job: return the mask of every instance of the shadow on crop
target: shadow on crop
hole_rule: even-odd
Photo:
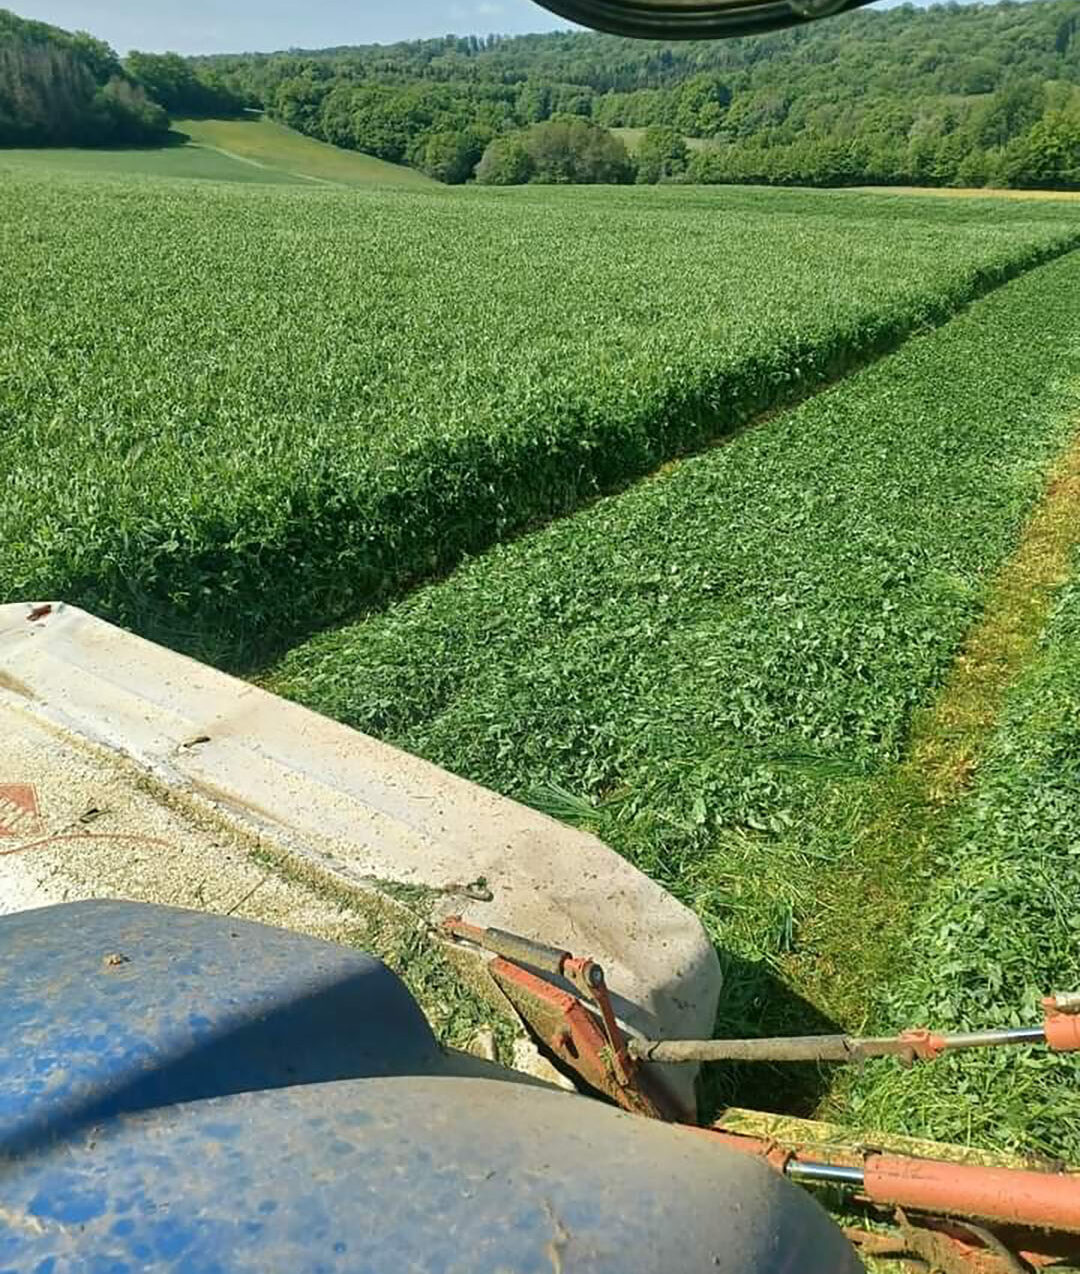
[[[764,961],[749,961],[718,950],[724,980],[714,1038],[763,1038],[772,1036],[823,1035],[842,1034],[845,1030],[783,981],[773,966]],[[735,1106],[798,1117],[812,1117],[833,1088],[835,1069],[824,1064],[712,1063],[704,1066],[699,1090],[702,1121],[708,1123],[716,1119],[726,1107]]]

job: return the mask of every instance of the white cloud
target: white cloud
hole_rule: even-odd
[[[450,15],[456,20],[470,20],[476,18],[488,18],[502,16],[506,11],[506,6],[496,0],[477,0],[472,4],[454,3],[449,6]]]

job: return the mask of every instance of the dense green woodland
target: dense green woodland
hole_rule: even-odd
[[[0,145],[100,145],[154,142],[168,132],[168,115],[125,70],[109,46],[84,34],[73,35],[45,24],[23,20],[0,8]]]
[[[176,55],[131,54],[123,64],[111,47],[85,33],[72,34],[48,24],[26,20],[0,8],[0,146],[98,146],[160,144],[169,132],[169,115],[208,115],[236,113],[243,104],[209,73],[196,73],[190,63]]]
[[[1029,2],[863,11],[775,35],[711,43],[661,44],[586,33],[561,33],[513,38],[450,37],[392,45],[190,59],[132,52],[123,64],[98,40],[0,14],[0,144],[101,144],[154,138],[165,129],[165,114],[224,114],[255,106],[309,136],[422,170],[447,183],[479,179],[490,184],[667,181],[841,185],[860,183],[1080,188],[1080,0],[1033,0]],[[631,154],[610,129],[646,130]],[[688,149],[685,137],[704,141]]]
[[[198,65],[213,70],[251,105],[263,105],[282,121],[325,140],[424,168],[444,180],[464,180],[486,141],[567,114],[610,128],[665,128],[652,144],[670,149],[670,133],[710,140],[709,147],[658,166],[651,161],[644,176],[715,182],[947,184],[1070,187],[1080,185],[1080,1],[1034,2],[867,10],[775,35],[711,43],[660,44],[585,33],[562,33],[506,39],[455,38],[315,52],[204,59]],[[503,143],[499,179],[557,176],[532,172],[519,147]]]

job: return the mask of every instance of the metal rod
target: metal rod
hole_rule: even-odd
[[[852,1167],[790,1157],[782,1164],[785,1176],[802,1183],[832,1184],[856,1191],[875,1204],[915,1209],[934,1215],[970,1217],[1005,1224],[1048,1229],[1075,1234],[1080,1232],[1080,1179],[1077,1175],[976,1165],[876,1153],[868,1155],[863,1167]]]
[[[851,1061],[853,1041],[849,1037],[837,1035],[754,1039],[697,1041],[686,1040],[653,1041],[635,1038],[630,1040],[630,1052],[639,1060],[669,1063],[724,1061]]]
[[[942,1039],[945,1050],[1046,1043],[1046,1034],[1043,1026],[1034,1028],[1020,1028],[944,1034]]]
[[[562,974],[564,962],[570,957],[568,952],[531,939],[495,928],[487,928],[484,932],[484,948],[505,958],[556,975]]]
[[[472,925],[457,915],[445,919],[440,926],[441,931],[480,947],[489,952],[520,964],[524,964],[550,974],[562,975],[564,963],[571,957],[568,952],[525,937],[498,929]]]
[[[857,1062],[868,1058],[892,1056],[930,1060],[945,1051],[999,1046],[1045,1044],[1047,1040],[1045,1027],[1033,1027],[935,1035],[925,1032],[912,1032],[896,1036],[864,1038],[838,1035],[744,1039],[654,1041],[638,1038],[630,1040],[630,1054],[639,1060],[673,1064],[695,1062],[739,1061],[750,1062]]]
[[[860,1198],[885,1207],[911,1209],[933,1216],[960,1217],[1080,1236],[1080,1172],[985,1167],[981,1165],[862,1150],[863,1162],[858,1166],[822,1162],[811,1156],[822,1152],[821,1146],[777,1143],[771,1138],[727,1132],[719,1128],[713,1131],[720,1145],[759,1158],[794,1181],[807,1184],[832,1184],[855,1192]]]
[[[862,1168],[838,1165],[792,1158],[787,1161],[784,1170],[786,1175],[795,1181],[808,1182],[829,1183],[862,1190],[865,1180],[865,1174]]]
[[[865,1196],[874,1202],[938,1215],[971,1217],[979,1220],[1080,1234],[1080,1176],[1066,1172],[1048,1172],[947,1162],[885,1154],[870,1154],[865,1161]]]

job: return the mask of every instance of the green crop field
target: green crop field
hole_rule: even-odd
[[[157,152],[0,152],[0,600],[61,597],[252,676],[305,703],[595,832],[690,904],[717,943],[728,977],[720,1028],[741,1032],[1006,1024],[1035,1010],[1036,992],[1080,982],[1072,892],[1077,886],[1077,585],[1062,586],[1080,529],[1080,479],[1046,481],[1080,425],[1080,220],[1075,203],[739,188],[463,189],[385,184],[367,163],[255,121],[187,121],[188,144]],[[1024,1058],[950,1060],[943,1078],[884,1066],[839,1084],[820,1071],[716,1070],[710,1096],[843,1115],[858,1124],[1077,1156],[1075,1064]]]
[[[1059,597],[1036,656],[1008,696],[977,781],[950,821],[926,869],[929,882],[901,950],[904,973],[881,996],[881,1012],[895,1020],[940,1022],[944,1029],[975,1029],[984,1022],[1010,1026],[1040,1021],[1039,995],[1080,985],[1080,926],[1075,909],[1080,892],[1080,588],[1075,576]],[[849,1107],[862,1125],[962,1141],[969,1139],[1080,1160],[1080,1101],[1076,1062],[1070,1055],[1035,1060],[1015,1055],[987,1054],[946,1059],[941,1070],[923,1071],[890,1066],[859,1081]]]
[[[61,595],[184,647],[237,662],[360,609],[537,519],[563,513],[892,346],[913,330],[942,321],[979,291],[1080,241],[1071,205],[936,201],[813,192],[657,190],[363,191],[144,181],[123,184],[14,170],[0,189],[0,332],[1,596]]]

